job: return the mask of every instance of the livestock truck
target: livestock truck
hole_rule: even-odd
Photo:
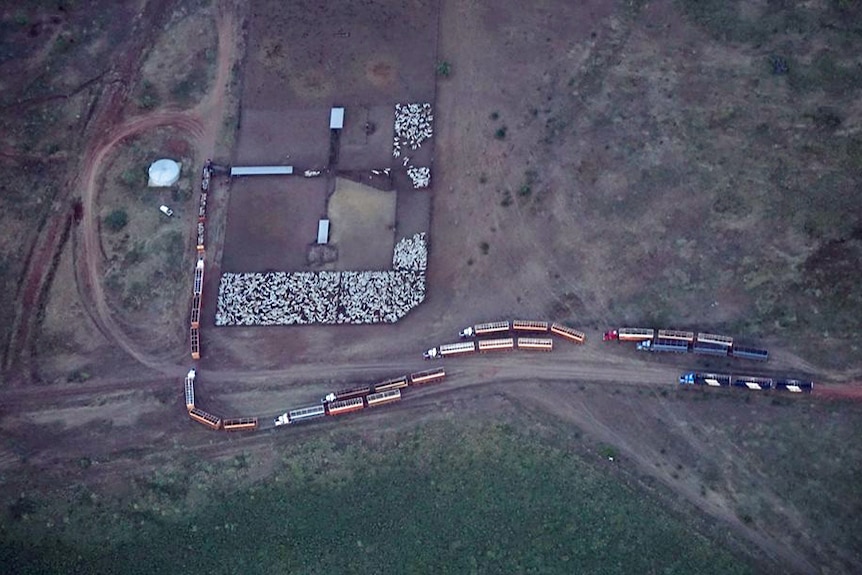
[[[510,323],[507,321],[494,322],[482,323],[467,327],[459,332],[459,337],[466,338],[482,336],[507,332],[510,330]]]
[[[468,342],[464,342],[445,344],[429,349],[422,354],[425,359],[441,359],[444,357],[470,354],[476,352],[476,342],[472,341]]]

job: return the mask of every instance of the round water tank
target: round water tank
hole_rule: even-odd
[[[152,163],[149,169],[149,185],[153,187],[168,187],[173,185],[178,181],[180,173],[180,167],[178,163],[169,159],[160,159]]]

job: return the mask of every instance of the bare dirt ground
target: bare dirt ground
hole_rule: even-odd
[[[506,354],[447,362],[448,383],[415,391],[400,405],[344,421],[359,432],[407,428],[428,417],[492,417],[502,402],[576,429],[586,452],[608,444],[619,454],[617,472],[698,510],[777,572],[854,571],[862,563],[856,541],[840,529],[851,520],[835,500],[854,483],[858,407],[836,402],[859,398],[858,374],[845,336],[823,337],[811,355],[784,340],[819,335],[828,318],[807,326],[812,307],[831,317],[839,310],[825,286],[805,283],[798,270],[842,270],[854,251],[853,227],[830,228],[832,213],[807,219],[793,177],[812,183],[819,174],[785,163],[763,168],[781,154],[820,161],[823,194],[846,193],[846,165],[830,164],[829,140],[841,141],[848,163],[860,114],[832,84],[799,92],[798,77],[771,76],[768,57],[772,51],[817,47],[819,31],[803,31],[761,47],[716,31],[715,15],[685,12],[685,3],[553,3],[532,7],[447,1],[413,4],[409,19],[387,4],[360,11],[329,3],[321,13],[298,4],[276,10],[262,2],[249,9],[241,117],[232,108],[231,72],[243,46],[244,10],[224,3],[211,16],[219,37],[211,90],[188,110],[164,107],[145,112],[129,102],[126,83],[104,88],[80,168],[70,171],[68,195],[80,193],[85,218],[71,233],[74,249],[62,250],[61,233],[71,220],[62,194],[31,254],[3,380],[19,383],[0,390],[0,467],[12,488],[53,486],[76,481],[121,493],[128,479],[189,457],[227,457],[241,452],[264,461],[280,440],[267,432],[240,438],[210,433],[186,420],[180,380],[189,363],[185,352],[159,342],[160,334],[133,329],[105,296],[97,183],[115,149],[130,137],[164,125],[183,130],[195,148],[198,165],[215,151],[229,118],[268,118],[272,141],[255,149],[245,119],[239,127],[239,150],[270,149],[262,164],[293,156],[314,165],[323,144],[306,148],[303,132],[278,131],[279,116],[288,126],[335,104],[369,106],[368,117],[387,119],[379,107],[399,101],[435,101],[434,192],[415,192],[413,207],[398,197],[397,226],[421,227],[433,201],[427,301],[398,325],[220,330],[211,325],[219,272],[232,266],[248,271],[258,246],[231,242],[235,205],[244,184],[213,183],[199,395],[204,405],[216,413],[270,417],[289,407],[314,403],[328,390],[423,368],[421,349],[456,338],[457,329],[476,321],[505,317],[554,318],[587,328],[586,347],[560,345],[553,355]],[[680,370],[728,366],[704,359],[642,357],[626,346],[600,344],[600,328],[631,322],[724,331],[771,347],[769,365],[733,370],[816,375],[819,385],[814,396],[796,399],[674,390]],[[55,375],[67,368],[79,376],[30,385],[33,366],[28,354],[40,321],[41,292],[50,300],[47,322],[90,322],[73,333],[84,345],[62,347],[60,331],[44,349]],[[118,78],[131,82],[142,62],[143,34],[123,50]],[[166,3],[152,2],[139,19],[157,28]],[[438,58],[452,61],[453,73],[435,88],[433,68]],[[818,97],[841,111],[837,130],[817,107]],[[361,138],[352,131],[346,146],[362,169]],[[299,441],[335,422],[293,431]],[[776,17],[763,11],[741,16],[743,23]],[[815,74],[801,55],[791,69]],[[332,36],[311,33],[325,17]],[[832,78],[841,76],[845,62],[834,56]],[[822,18],[835,19],[831,7],[817,6]],[[58,283],[75,284],[78,301]],[[843,361],[823,359],[832,348]],[[311,226],[304,211],[295,225]],[[779,192],[787,203],[766,201]]]
[[[231,183],[222,269],[228,272],[295,271],[308,269],[306,258],[308,246],[316,240],[318,220],[326,215],[327,197],[326,181],[322,178],[296,178],[261,176],[251,176]]]
[[[330,197],[327,212],[330,218],[331,226],[330,238],[332,243],[336,244],[339,250],[339,258],[335,268],[341,270],[384,270],[392,268],[392,254],[394,247],[394,240],[396,201],[397,194],[393,191],[382,191],[342,178],[337,178],[335,193]]]

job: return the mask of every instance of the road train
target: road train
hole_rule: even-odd
[[[757,376],[725,374],[720,373],[686,372],[679,377],[679,385],[701,385],[711,387],[734,387],[757,391],[771,390],[787,391],[793,393],[811,393],[814,388],[814,382],[805,380],[782,378],[773,378]]]
[[[764,349],[742,346],[735,343],[732,337],[710,333],[663,329],[657,330],[649,328],[621,328],[604,332],[603,341],[633,342],[637,344],[637,350],[653,352],[690,353],[722,357],[738,358],[762,361],[768,361],[768,351]]]
[[[444,344],[426,350],[423,354],[424,359],[439,359],[450,356],[467,355],[478,352],[503,351],[518,349],[542,351],[553,351],[553,339],[546,337],[534,337],[543,334],[552,334],[576,343],[585,343],[586,337],[584,333],[562,324],[531,320],[514,320],[482,323],[467,327],[459,332],[459,337],[463,339],[490,336],[497,337]],[[510,333],[517,335],[506,338]],[[522,338],[519,334],[526,334]]]
[[[320,404],[304,407],[300,407],[284,412],[273,420],[273,426],[280,426],[310,420],[318,417],[340,415],[367,408],[384,405],[401,400],[402,389],[411,386],[417,386],[442,381],[446,374],[444,368],[439,368],[421,371],[382,381],[373,385],[366,385],[330,393],[322,399]],[[212,429],[230,431],[256,430],[259,426],[259,420],[255,417],[222,418],[205,411],[195,404],[194,386],[196,374],[196,369],[191,369],[185,379],[185,400],[189,416],[194,420]]]

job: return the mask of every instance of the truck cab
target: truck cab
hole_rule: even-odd
[[[680,385],[695,385],[695,373],[690,372],[680,375],[679,380]]]
[[[459,332],[459,337],[462,338],[468,338],[473,336],[474,334],[474,328],[471,326],[465,328]]]
[[[437,348],[431,348],[423,353],[423,358],[427,360],[430,359],[438,358],[439,356],[439,352]]]
[[[611,341],[618,340],[619,338],[617,330],[612,330],[604,332],[603,337],[603,341]]]

